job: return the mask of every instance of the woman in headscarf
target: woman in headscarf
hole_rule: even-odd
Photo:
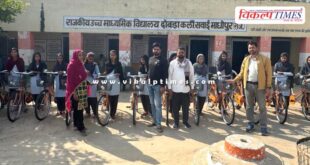
[[[91,83],[93,82],[93,80],[100,76],[100,73],[98,64],[95,62],[94,61],[94,54],[93,52],[89,52],[87,55],[86,60],[84,65],[86,69],[88,72],[87,81]],[[93,85],[89,85],[88,88],[89,88],[88,93],[88,107],[86,108],[86,112],[89,117],[90,115],[90,107],[92,110],[94,115],[96,116],[97,114],[97,103],[98,105],[97,96],[97,85],[95,84]]]
[[[148,89],[146,87],[146,83],[145,83],[144,87],[146,88],[144,90],[139,92],[139,93],[143,107],[144,111],[145,112],[141,115],[143,116],[147,116],[150,112],[151,114],[151,107],[149,97]],[[140,59],[140,65],[139,72],[142,74],[147,74],[149,69],[148,62],[149,60],[147,55],[143,55]],[[146,82],[146,78],[145,80],[144,78],[144,82]]]
[[[5,70],[8,70],[10,72],[9,79],[10,82],[18,82],[19,80],[19,75],[14,73],[15,72],[24,72],[25,70],[24,60],[19,56],[18,49],[14,48],[12,48],[10,54],[8,58],[8,60],[5,65]]]
[[[226,75],[228,75],[232,73],[232,68],[230,64],[227,60],[228,60],[228,55],[226,51],[222,51],[222,52],[219,57],[217,67],[218,72],[221,72],[221,74]]]
[[[65,91],[66,87],[65,84],[66,80],[66,76],[62,75],[66,72],[67,67],[67,63],[64,60],[64,56],[60,53],[58,53],[57,56],[57,60],[55,66],[54,64],[53,72],[58,72],[59,74],[55,77],[54,81],[55,97],[55,103],[56,101],[58,111],[56,115],[63,115],[65,111]]]
[[[83,55],[83,51],[79,49],[75,49],[77,50],[74,50],[72,58],[69,63],[67,69],[66,95],[66,107],[68,112],[70,112],[72,106],[73,112],[73,117],[74,125],[80,132],[83,136],[86,136],[86,129],[84,125],[83,118],[83,110],[88,107],[87,106],[87,84],[86,80],[87,76],[87,72],[83,64],[84,57]]]
[[[42,74],[47,68],[47,66],[43,60],[42,62],[41,55],[39,52],[36,52],[33,54],[32,63],[29,65],[28,70],[29,71],[35,72],[31,75],[30,81],[31,83],[31,93],[34,100],[35,102],[37,97],[44,88],[43,87],[43,82],[45,78]]]
[[[202,109],[204,105],[207,95],[207,80],[208,68],[206,64],[205,63],[205,58],[203,54],[198,54],[196,59],[196,63],[193,65],[194,69],[195,82],[198,82],[202,84],[199,84],[203,86],[203,90],[198,92],[198,106],[197,103],[195,108],[199,110],[199,114],[202,114]],[[203,80],[205,81],[202,81]]]
[[[106,65],[105,75],[106,74],[110,75],[109,76],[109,79],[113,79],[115,83],[111,85],[113,86],[112,87],[111,91],[108,92],[109,97],[109,101],[111,110],[110,115],[112,119],[115,119],[116,110],[117,110],[118,99],[120,91],[120,85],[123,79],[123,72],[122,65],[118,60],[117,55],[115,50],[111,50],[110,52],[109,61]]]

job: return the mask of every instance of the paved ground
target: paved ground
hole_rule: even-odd
[[[244,129],[246,123],[244,109],[237,111],[235,123],[230,127],[224,124],[217,111],[209,110],[205,107],[200,127],[193,125],[193,116],[190,117],[192,129],[185,129],[182,125],[180,130],[164,127],[164,133],[159,134],[152,128],[145,127],[149,120],[145,119],[139,119],[136,126],[133,126],[131,122],[131,113],[128,107],[129,93],[122,93],[118,110],[117,119],[106,127],[100,127],[92,118],[86,118],[85,123],[89,134],[87,137],[83,137],[76,131],[72,128],[66,129],[64,119],[53,114],[43,121],[37,121],[31,108],[28,113],[22,115],[20,119],[14,123],[8,122],[5,110],[0,110],[0,164],[86,164],[190,164],[195,153],[199,150],[224,139],[227,135],[234,134],[245,134]],[[309,136],[310,130],[309,122],[304,119],[300,112],[300,106],[298,103],[290,108],[288,122],[284,125],[278,124],[273,113],[268,113],[271,136],[267,137],[261,137],[258,131],[249,135],[257,138],[263,141],[269,149],[281,156],[285,164],[297,164],[297,158],[296,141],[305,136]]]

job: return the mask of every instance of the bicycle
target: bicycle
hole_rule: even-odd
[[[6,104],[7,104],[8,100],[8,96],[9,92],[8,91],[7,92],[5,88],[6,84],[5,81],[1,80],[0,81],[0,109],[3,109]],[[4,71],[0,71],[0,75],[4,75],[10,73],[6,70],[2,70]]]
[[[194,120],[196,125],[198,126],[200,121],[200,117],[201,113],[199,109],[200,105],[199,107],[199,102],[198,97],[201,96],[205,96],[206,92],[204,88],[205,88],[205,85],[208,81],[207,77],[203,76],[198,76],[195,81],[194,90],[195,91],[193,95],[194,99],[193,101],[194,111]],[[197,107],[199,108],[196,108]]]
[[[8,119],[12,122],[16,121],[20,116],[22,110],[24,110],[26,105],[26,93],[27,95],[26,87],[26,83],[24,79],[23,80],[24,76],[32,74],[32,72],[13,72],[18,75],[19,75],[19,79],[11,79],[11,81],[9,76],[9,89],[11,89],[10,95],[7,107],[7,115]]]
[[[98,86],[98,87],[100,94],[100,98],[99,98],[97,110],[98,110],[97,115],[96,114],[97,121],[101,126],[105,126],[108,125],[110,118],[110,105],[109,101],[108,92],[112,90],[112,84],[108,82],[114,77],[111,77],[115,75],[107,75],[105,76],[100,76],[96,79],[99,81]]]
[[[289,72],[278,72],[280,73],[275,73],[274,77],[273,75],[274,81],[274,89],[273,96],[272,96],[275,101],[275,105],[276,115],[277,119],[280,124],[284,124],[286,122],[288,115],[288,103],[286,99],[286,97],[289,97],[291,93],[291,89],[290,86],[291,82],[289,78],[293,76],[293,73]]]
[[[220,85],[216,85],[215,82],[211,87],[212,90],[216,90],[215,91],[210,91],[208,97],[209,98],[211,97],[212,104],[215,105],[219,104],[219,108],[221,113],[222,118],[226,125],[230,125],[234,122],[235,114],[235,108],[233,98],[233,85],[229,84],[224,80],[229,79],[231,79],[232,76],[231,75],[211,74],[211,80],[213,80],[219,84]],[[220,89],[218,90],[221,92],[220,96],[217,92],[216,89]],[[213,89],[212,87],[213,85]]]
[[[132,119],[133,125],[136,125],[136,114],[138,110],[138,101],[139,93],[137,93],[145,90],[145,87],[147,74],[145,74],[131,75],[129,71],[127,75],[129,77],[134,81],[133,86],[133,92],[131,94],[130,99],[131,109],[133,114]],[[141,82],[141,79],[143,79],[144,83]],[[136,83],[137,82],[139,83]]]
[[[310,74],[306,75],[302,75],[298,74],[296,76],[300,77],[302,80],[302,98],[300,103],[301,103],[302,108],[302,112],[305,118],[310,121],[310,110],[309,112],[310,104]]]
[[[40,93],[35,101],[35,117],[40,121],[44,120],[49,114],[51,110],[51,102],[53,95],[54,97],[53,84],[52,82],[53,76],[60,74],[61,73],[58,72],[48,72],[46,69],[42,74],[46,75],[47,77],[47,79],[39,82],[40,83],[39,86],[45,86],[43,90]],[[62,73],[61,74],[64,76],[66,76],[66,72]]]

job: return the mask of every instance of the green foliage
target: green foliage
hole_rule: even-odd
[[[7,23],[11,23],[15,21],[15,17],[19,14],[21,14],[22,10],[25,8],[26,4],[24,1],[20,0],[0,0],[0,23],[2,22]],[[1,28],[0,26],[0,30],[1,32]]]

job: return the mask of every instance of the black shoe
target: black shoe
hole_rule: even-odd
[[[191,128],[191,125],[190,124],[186,122],[187,123],[183,123],[185,126],[185,128]]]
[[[173,127],[174,129],[178,129],[179,127],[179,125],[174,123]]]
[[[250,133],[254,131],[254,124],[248,124],[246,128],[246,132]]]
[[[269,135],[269,131],[268,133],[267,128],[261,128],[261,136],[268,136]]]
[[[149,127],[153,127],[157,125],[154,123],[149,124],[147,126]]]
[[[163,128],[159,125],[160,126],[156,126],[156,129],[158,133],[162,133],[163,132]]]

